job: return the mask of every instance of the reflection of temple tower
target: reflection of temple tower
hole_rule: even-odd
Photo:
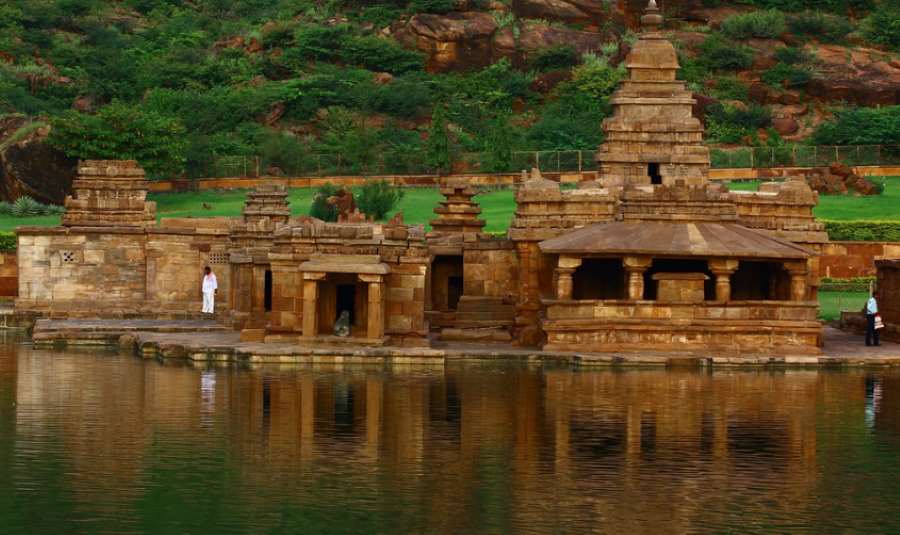
[[[675,49],[659,30],[663,20],[654,0],[652,0],[641,19],[644,31],[626,59],[629,77],[614,94],[611,101],[615,113],[603,123],[605,138],[596,155],[601,175],[606,186],[657,184],[673,185],[676,180],[684,180],[685,185],[700,185],[706,182],[709,166],[709,149],[702,144],[703,128],[699,120],[693,117],[692,110],[695,101],[683,82],[675,79],[679,66]]]

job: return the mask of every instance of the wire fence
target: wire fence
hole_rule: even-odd
[[[598,169],[594,151],[517,151],[511,153],[499,163],[496,156],[479,153],[461,153],[454,156],[449,168],[440,169],[427,165],[419,153],[380,155],[363,162],[351,160],[339,154],[312,153],[280,155],[274,158],[255,156],[232,156],[215,158],[205,165],[190,170],[190,176],[208,178],[277,176],[404,175],[432,175],[440,172],[467,173],[516,173],[536,167],[542,171],[551,173],[591,171]],[[802,144],[778,147],[742,147],[732,148],[710,147],[711,168],[746,168],[819,167],[838,162],[853,166],[868,165],[900,165],[900,145],[807,146]]]

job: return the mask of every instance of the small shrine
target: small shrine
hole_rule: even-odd
[[[73,183],[73,194],[64,200],[66,211],[62,219],[62,225],[70,226],[146,227],[156,225],[155,203],[146,201],[147,188],[144,170],[133,161],[123,160],[86,160],[79,164],[77,177]]]

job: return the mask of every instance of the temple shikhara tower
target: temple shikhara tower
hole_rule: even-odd
[[[625,184],[655,184],[672,185],[678,180],[687,185],[700,185],[706,183],[709,167],[709,149],[702,144],[703,126],[691,113],[695,101],[683,82],[676,79],[679,66],[675,49],[660,31],[663,19],[652,0],[641,20],[644,31],[624,62],[629,76],[612,96],[614,114],[603,122],[605,141],[596,154],[598,164],[603,173],[605,183],[610,186]]]
[[[199,284],[203,266],[211,264],[220,278],[216,320],[240,332],[243,341],[295,344],[299,347],[372,346],[431,347],[470,343],[526,347],[558,352],[668,352],[805,355],[819,353],[821,325],[817,319],[818,251],[827,238],[812,212],[818,197],[799,177],[765,185],[757,192],[730,192],[724,185],[709,182],[709,150],[703,143],[703,126],[692,114],[693,97],[678,77],[676,50],[660,31],[664,21],[652,0],[642,19],[644,30],[624,61],[629,75],[612,97],[613,114],[601,124],[605,141],[597,150],[598,172],[570,190],[532,170],[515,186],[516,213],[505,235],[486,233],[475,186],[464,177],[443,177],[431,230],[403,224],[399,216],[384,224],[361,220],[330,223],[291,213],[284,186],[266,185],[250,194],[241,218],[155,219],[140,169],[132,162],[84,162],[62,228],[24,228],[19,231],[20,309],[60,317],[169,317],[199,309]]]

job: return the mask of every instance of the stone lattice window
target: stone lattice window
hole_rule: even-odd
[[[76,254],[72,251],[61,251],[60,254],[62,263],[74,263],[76,260]]]
[[[211,264],[229,264],[229,254],[222,252],[215,252],[209,254],[208,262]]]

